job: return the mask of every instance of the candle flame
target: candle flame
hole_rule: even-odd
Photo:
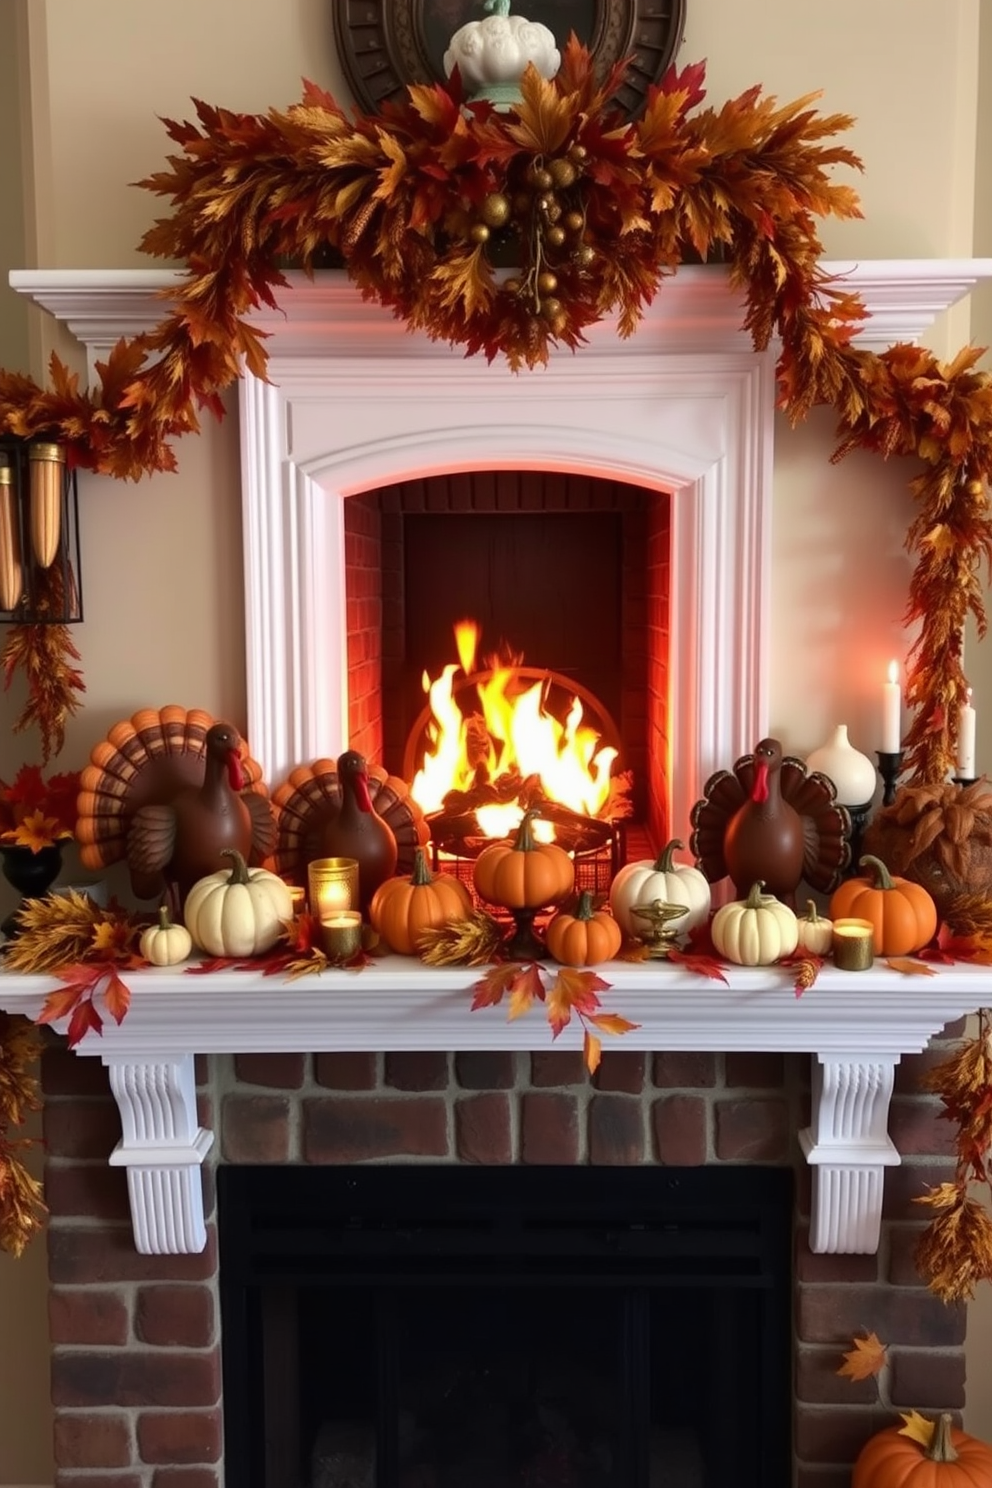
[[[899,678],[899,669],[898,662],[893,659],[888,666],[888,680],[891,684],[897,682]]]

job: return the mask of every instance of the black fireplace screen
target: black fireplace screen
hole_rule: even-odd
[[[662,1169],[403,1167],[299,1168],[222,1167],[218,1174],[227,1482],[246,1488],[714,1488],[785,1488],[790,1479],[792,1173],[786,1169],[736,1168]]]

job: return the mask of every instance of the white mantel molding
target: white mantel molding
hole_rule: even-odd
[[[286,983],[247,972],[221,971],[198,977],[178,968],[147,969],[131,975],[132,1005],[121,1026],[106,1019],[102,1038],[87,1035],[76,1054],[103,1058],[121,1114],[123,1134],[109,1161],[126,1167],[136,1244],[143,1253],[188,1253],[203,1250],[206,1240],[198,1169],[214,1137],[197,1120],[193,1069],[194,1053],[447,1050],[532,1051],[551,1047],[550,1030],[539,1009],[510,1023],[501,1007],[471,1011],[471,989],[479,974],[463,968],[428,969],[408,959],[388,956],[357,973],[331,972]],[[919,1052],[944,1026],[989,1001],[989,970],[971,966],[940,967],[932,977],[902,975],[879,963],[866,973],[846,974],[825,966],[813,987],[797,999],[789,974],[780,968],[729,969],[726,986],[671,967],[614,963],[599,969],[609,986],[602,1003],[640,1026],[607,1046],[625,1050],[808,1053],[813,1057],[812,1118],[799,1140],[813,1172],[811,1247],[816,1252],[869,1253],[878,1247],[885,1167],[899,1164],[899,1154],[886,1133],[895,1068],[903,1053]],[[51,988],[51,978],[0,973],[0,1008],[36,1019]],[[582,1028],[573,1021],[555,1047],[581,1048]]]
[[[10,271],[9,285],[64,324],[87,350],[89,369],[123,336],[133,336],[152,328],[168,312],[168,294],[184,280],[183,270],[153,269],[47,269]],[[942,313],[960,301],[980,282],[992,276],[992,258],[822,261],[824,271],[859,294],[869,314],[857,343],[878,351],[898,341],[918,341]],[[288,273],[295,308],[285,329],[301,351],[306,344],[315,354],[327,334],[347,338],[347,325],[360,326],[359,347],[367,352],[369,317],[379,319],[378,335],[394,356],[405,347],[413,354],[451,355],[448,347],[410,334],[390,313],[364,302],[343,271],[319,271],[312,280],[299,273]],[[724,341],[729,333],[743,336],[741,299],[728,286],[726,269],[716,266],[683,266],[665,282],[636,335],[650,341],[652,328],[664,328],[667,346],[679,335],[698,346],[711,336]],[[612,321],[588,329],[589,340],[615,342],[619,354],[626,343],[618,341]],[[279,315],[267,311],[251,318],[273,333],[279,330]]]

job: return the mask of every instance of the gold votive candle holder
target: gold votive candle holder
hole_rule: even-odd
[[[308,880],[310,913],[318,919],[322,920],[341,911],[357,909],[359,905],[359,863],[355,859],[343,857],[327,857],[312,860],[308,866]]]
[[[321,936],[325,954],[333,961],[345,961],[356,955],[362,947],[362,924],[360,911],[340,910],[326,913],[321,916]]]
[[[861,971],[871,967],[874,959],[874,932],[872,922],[858,918],[837,919],[833,925],[832,951],[834,964],[840,969],[847,971]]]

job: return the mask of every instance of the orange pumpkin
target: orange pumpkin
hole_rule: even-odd
[[[979,1488],[983,1485],[992,1485],[992,1448],[963,1431],[952,1428],[950,1415],[942,1414],[936,1423],[930,1446],[926,1447],[902,1433],[901,1428],[893,1427],[883,1430],[866,1443],[854,1465],[851,1482],[853,1488]]]
[[[442,874],[432,875],[427,866],[422,847],[415,850],[412,877],[387,879],[376,891],[369,906],[370,923],[393,952],[406,955],[417,954],[419,938],[425,929],[438,928],[469,915],[473,908],[472,897],[466,885],[452,875]]]
[[[562,901],[571,893],[574,883],[574,865],[568,854],[557,845],[539,843],[534,839],[532,823],[538,812],[532,809],[524,814],[513,841],[500,841],[486,847],[475,861],[473,879],[478,894],[486,902],[514,910],[534,910]]]
[[[622,930],[607,910],[593,911],[593,895],[588,891],[582,891],[574,914],[561,911],[552,918],[547,927],[545,939],[548,951],[560,964],[572,966],[589,966],[611,959],[618,953],[622,940]]]
[[[932,897],[921,885],[901,877],[893,877],[879,859],[867,854],[860,859],[860,867],[868,869],[871,876],[854,878],[840,885],[830,900],[829,917],[833,920],[852,917],[867,920],[872,923],[875,955],[883,956],[904,955],[919,949],[930,941],[937,928],[937,911]]]

